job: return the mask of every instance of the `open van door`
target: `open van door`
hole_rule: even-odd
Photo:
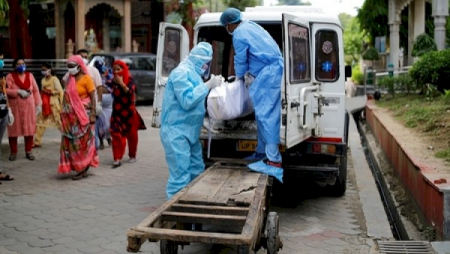
[[[284,83],[282,86],[282,92],[283,108],[282,113],[283,117],[282,122],[282,129],[280,133],[282,143],[286,148],[290,148],[300,143],[311,136],[311,131],[314,126],[314,116],[312,111],[313,107],[314,96],[318,91],[318,86],[313,85],[313,73],[311,51],[311,45],[312,41],[309,23],[305,20],[299,17],[283,13],[283,43],[284,65]]]
[[[157,54],[155,80],[155,91],[153,103],[153,110],[152,127],[160,128],[161,123],[161,114],[164,91],[167,80],[170,73],[189,53],[189,36],[185,28],[180,25],[160,22]]]

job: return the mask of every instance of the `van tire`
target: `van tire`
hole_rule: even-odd
[[[347,185],[346,186],[347,178],[347,157],[343,157],[340,161],[341,163],[339,167],[339,175],[336,180],[335,184],[331,186],[327,186],[328,190],[329,191],[327,191],[330,196],[340,197],[344,195],[345,194]]]

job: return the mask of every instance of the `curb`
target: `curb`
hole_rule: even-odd
[[[444,176],[422,164],[417,162],[415,158],[409,153],[406,146],[401,144],[397,138],[390,133],[383,122],[383,119],[379,119],[375,111],[376,107],[373,102],[368,101],[366,105],[366,117],[367,123],[391,165],[396,175],[401,182],[408,193],[416,203],[428,223],[435,227],[437,240],[450,240],[450,184],[441,181],[447,179],[450,183],[450,176]]]

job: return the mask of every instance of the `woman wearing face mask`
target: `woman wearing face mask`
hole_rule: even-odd
[[[15,70],[6,76],[6,80],[7,86],[6,91],[12,112],[15,117],[14,123],[8,127],[8,134],[11,153],[9,159],[11,161],[15,161],[17,156],[17,145],[19,136],[24,136],[25,146],[26,158],[30,160],[36,160],[32,153],[33,135],[35,134],[36,126],[36,116],[42,112],[42,103],[37,84],[33,75],[26,71],[26,66],[23,58],[18,58],[13,61],[13,67]]]
[[[79,55],[73,55],[67,61],[67,66],[70,75],[64,93],[61,110],[61,130],[62,136],[60,154],[60,160],[58,168],[58,173],[63,174],[69,174],[72,170],[78,172],[71,180],[77,180],[88,177],[87,172],[90,166],[97,167],[99,162],[95,145],[95,133],[96,109],[95,86],[92,80],[87,73],[87,69],[82,59]]]
[[[136,94],[135,95],[136,86],[129,72],[126,63],[120,60],[116,60],[113,64],[113,70],[114,76],[112,85],[113,89],[113,109],[110,122],[110,131],[112,139],[112,146],[114,162],[113,163],[113,168],[119,167],[124,154],[127,142],[128,140],[129,158],[129,163],[135,162],[138,142],[138,129],[146,129],[145,125],[135,106]]]
[[[50,65],[46,63],[44,63],[41,68],[41,72],[43,76],[41,83],[42,112],[38,116],[37,121],[37,125],[36,134],[34,138],[34,142],[33,147],[41,147],[42,143],[41,144],[42,137],[44,134],[46,127],[55,127],[60,128],[61,124],[60,114],[63,95],[63,91],[59,80],[56,76]]]

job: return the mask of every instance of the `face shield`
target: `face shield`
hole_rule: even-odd
[[[206,80],[207,79],[208,79],[210,75],[211,63],[212,62],[209,62],[204,64],[201,70],[202,73],[201,74],[202,78]]]

